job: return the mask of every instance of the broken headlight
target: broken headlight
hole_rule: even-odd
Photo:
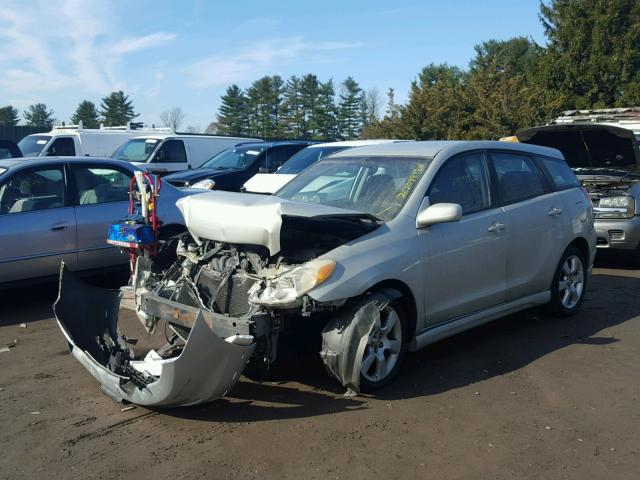
[[[310,290],[315,287],[325,282],[332,274],[335,268],[335,262],[332,260],[326,260],[316,259],[294,268],[274,278],[266,280],[266,284],[258,283],[251,290],[249,298],[250,303],[269,306],[286,306],[292,304]]]
[[[595,214],[596,218],[630,218],[634,216],[635,210],[635,201],[632,196],[625,195],[621,196],[605,197],[600,199],[598,206],[595,210]]]

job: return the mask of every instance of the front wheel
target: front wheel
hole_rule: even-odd
[[[407,323],[405,314],[400,300],[391,300],[382,293],[376,293],[371,295],[368,303],[373,303],[379,313],[367,340],[362,359],[360,370],[360,384],[362,392],[369,392],[374,391],[388,384],[396,377],[405,354],[406,348]]]
[[[334,377],[352,391],[372,392],[388,384],[394,379],[398,372],[405,354],[409,329],[404,300],[400,293],[393,290],[383,290],[354,298],[338,311],[335,317],[323,330],[323,346],[320,354],[330,375]]]
[[[560,316],[569,316],[575,314],[579,309],[584,299],[587,281],[587,268],[583,253],[576,247],[570,245],[564,253],[556,270],[551,287],[551,301],[546,307],[551,313]]]

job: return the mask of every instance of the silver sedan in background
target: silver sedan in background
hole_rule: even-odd
[[[88,158],[54,157],[45,159],[0,159],[0,285],[14,282],[58,275],[61,259],[71,269],[76,271],[99,270],[127,263],[128,258],[115,247],[106,244],[108,225],[124,218],[127,214],[129,183],[137,168],[129,163],[110,159]],[[175,205],[176,200],[187,194],[163,182],[158,208],[158,214],[165,232],[175,232],[183,228],[182,216]]]

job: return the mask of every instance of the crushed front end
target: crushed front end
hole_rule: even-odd
[[[331,277],[336,266],[334,261],[324,255],[339,246],[374,230],[380,223],[364,214],[313,207],[310,213],[300,212],[298,207],[269,197],[234,194],[230,196],[211,193],[186,197],[178,202],[189,231],[175,236],[167,243],[175,252],[175,261],[169,264],[156,257],[141,256],[137,259],[130,287],[124,287],[133,297],[136,313],[147,333],[152,334],[160,327],[169,332],[167,345],[136,358],[132,348],[133,341],[118,330],[118,314],[121,292],[102,290],[82,283],[65,270],[61,272],[60,296],[54,307],[58,321],[74,355],[101,384],[104,391],[117,400],[147,405],[178,406],[210,401],[225,396],[248,365],[258,377],[263,377],[278,356],[278,343],[285,331],[297,339],[297,327],[312,327],[320,340],[323,327],[327,326],[345,301],[318,303],[306,293]],[[212,210],[223,212],[213,218],[210,214]]]

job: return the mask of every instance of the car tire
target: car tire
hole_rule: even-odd
[[[380,321],[375,324],[371,333],[363,354],[360,376],[360,390],[365,393],[372,392],[386,386],[395,379],[400,369],[406,352],[408,331],[409,327],[402,297],[394,298],[382,291],[367,295],[354,311],[354,318],[361,311],[373,303],[380,313]]]
[[[584,299],[587,284],[588,274],[588,270],[585,258],[583,252],[574,246],[569,246],[562,255],[554,276],[551,286],[551,300],[546,306],[546,310],[552,314],[557,316],[566,317],[573,315],[578,311]]]

